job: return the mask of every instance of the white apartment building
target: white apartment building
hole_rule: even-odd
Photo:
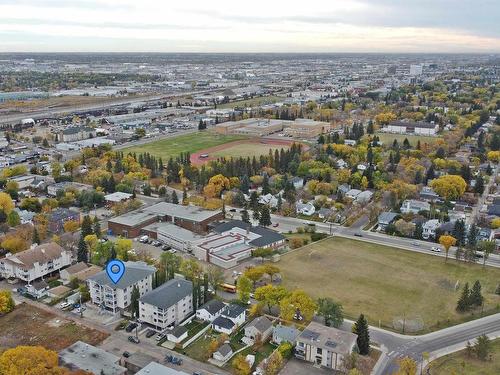
[[[156,271],[154,267],[150,266],[143,262],[125,262],[125,273],[116,285],[112,282],[105,271],[100,272],[88,279],[87,281],[89,288],[91,301],[103,309],[113,313],[117,313],[126,309],[131,305],[131,297],[134,286],[138,288],[141,297],[152,290],[153,280],[153,276]]]
[[[355,347],[357,338],[356,334],[349,332],[342,331],[332,327],[328,327],[312,321],[300,335],[296,338],[295,357],[318,365],[336,370],[342,369],[344,357],[350,354]]]
[[[65,267],[71,265],[72,261],[72,253],[66,250],[56,243],[52,242],[51,243],[43,244],[15,254],[10,255],[0,260],[0,275],[5,278],[15,278],[23,280],[29,283],[33,281],[56,272]]]
[[[151,325],[159,330],[163,330],[172,324],[176,326],[193,313],[193,298],[192,300],[193,287],[192,282],[182,279],[173,279],[168,281],[159,287],[144,295],[139,301],[139,312],[140,320]]]

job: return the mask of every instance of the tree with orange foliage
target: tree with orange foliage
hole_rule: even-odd
[[[19,346],[8,350],[7,350],[0,355],[0,374],[5,375],[16,375],[20,374],[27,375],[59,375],[68,374],[67,370],[58,366],[58,356],[57,352],[49,350],[41,346]]]

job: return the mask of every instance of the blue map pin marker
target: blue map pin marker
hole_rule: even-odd
[[[125,266],[123,262],[119,260],[115,259],[110,261],[109,261],[106,267],[106,271],[108,276],[112,281],[115,284],[117,284],[125,273]]]

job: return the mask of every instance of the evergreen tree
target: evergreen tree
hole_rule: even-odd
[[[261,209],[259,220],[259,225],[264,226],[269,226],[272,224],[271,220],[270,213],[269,209],[267,205],[264,205]]]
[[[177,194],[175,190],[172,193],[171,199],[172,203],[177,204],[179,204],[179,202]]]
[[[457,240],[457,244],[460,246],[464,246],[466,237],[465,224],[463,220],[457,220],[455,223],[452,235]]]
[[[223,200],[221,211],[224,219],[226,218],[226,210],[225,203]]]
[[[254,209],[253,210],[253,214],[252,216],[254,220],[258,221],[260,219],[260,215],[259,208],[258,206]]]
[[[359,351],[360,355],[368,355],[370,347],[370,340],[368,324],[363,314],[361,314],[358,319],[354,324],[352,331],[357,335],[357,344]]]
[[[251,223],[250,220],[249,214],[247,210],[245,208],[241,213],[241,219],[242,221],[247,223]]]
[[[266,173],[263,178],[262,189],[262,194],[265,195],[270,193],[271,192],[269,184],[269,178]]]
[[[85,215],[82,221],[81,230],[82,237],[84,238],[88,235],[93,234],[92,223],[91,219],[89,215]]]
[[[471,306],[481,306],[483,303],[484,299],[481,293],[481,285],[479,281],[480,280],[476,280],[471,290],[470,295],[469,302]]]
[[[196,280],[193,280],[192,296],[193,306],[194,311],[196,311],[198,307],[198,290],[195,284],[196,284]]]
[[[472,247],[475,247],[477,243],[477,237],[479,233],[479,229],[477,227],[475,223],[471,225],[467,238],[468,245]]]
[[[416,239],[423,239],[422,235],[423,233],[423,227],[422,223],[417,223],[415,227],[415,229],[414,234]]]
[[[182,203],[183,205],[187,205],[188,203],[188,197],[187,190],[184,186],[183,189]]]
[[[137,318],[139,317],[139,303],[140,293],[138,288],[135,284],[132,290],[131,297],[130,310],[134,317]]]
[[[240,189],[244,194],[248,194],[249,193],[250,185],[250,181],[248,175],[243,175],[243,177],[241,179],[240,185]]]
[[[97,217],[95,217],[94,221],[93,230],[94,234],[99,238],[101,237],[102,231],[101,233],[101,228],[100,223]]]
[[[470,306],[470,296],[469,285],[467,281],[462,291],[462,293],[457,303],[456,311],[460,312],[464,312],[468,310]]]
[[[205,303],[208,302],[209,298],[209,290],[208,274],[205,272],[203,276],[203,283],[204,297],[204,301]]]
[[[32,241],[33,243],[39,245],[41,241],[40,240],[39,234],[36,227],[35,227],[33,232],[33,236]]]
[[[367,127],[366,131],[367,129],[367,134],[374,134],[374,125],[372,120],[371,119],[368,123]]]
[[[484,180],[482,176],[480,175],[478,175],[475,181],[476,181],[476,183],[474,187],[474,192],[477,194],[481,194],[483,193],[485,188],[484,184]]]
[[[84,237],[81,233],[78,245],[77,254],[77,258],[78,262],[83,262],[87,263],[88,261],[88,254],[87,245],[84,240]]]

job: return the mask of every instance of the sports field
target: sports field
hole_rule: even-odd
[[[446,264],[443,258],[398,249],[366,242],[335,237],[306,246],[298,250],[282,256],[279,266],[282,270],[284,286],[290,289],[301,288],[315,297],[331,297],[342,304],[348,317],[355,318],[361,313],[365,314],[371,324],[384,326],[401,331],[404,321],[406,333],[411,330],[417,333],[423,333],[455,324],[470,318],[470,314],[460,315],[454,310],[464,282],[471,284],[479,279],[483,287],[483,295],[485,300],[484,312],[496,312],[500,303],[500,296],[494,294],[495,288],[499,281],[500,269],[471,264],[458,263],[450,258]],[[460,290],[454,290],[458,281]]]
[[[247,137],[235,135],[220,135],[211,131],[202,131],[167,138],[149,143],[144,144],[123,149],[123,153],[134,152],[139,153],[147,152],[155,156],[160,157],[165,161],[169,158],[178,156],[182,152],[188,152],[193,153],[206,148],[215,146],[238,140],[246,139]]]

